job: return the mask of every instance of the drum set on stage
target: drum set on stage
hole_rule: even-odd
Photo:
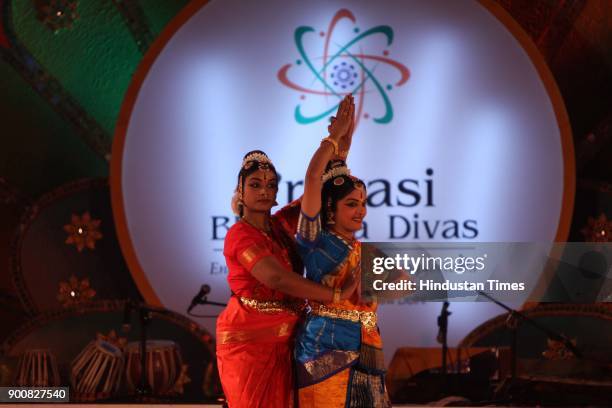
[[[125,347],[100,339],[96,339],[87,344],[83,350],[72,360],[70,367],[70,398],[75,401],[95,401],[126,396],[137,396],[141,393],[140,386],[144,383],[148,387],[147,395],[160,398],[172,398],[183,392],[181,387],[176,386],[184,369],[180,349],[173,340],[147,340],[145,354],[145,373],[143,377],[142,365],[141,342],[128,343]],[[15,386],[32,387],[48,387],[60,385],[60,377],[56,356],[48,349],[37,349],[24,351],[19,360],[15,380]]]

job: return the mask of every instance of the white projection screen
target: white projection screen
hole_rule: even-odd
[[[168,26],[152,46],[135,73],[123,105],[114,140],[111,169],[113,207],[122,250],[139,289],[149,303],[184,313],[192,297],[204,282],[212,287],[208,300],[226,302],[229,296],[222,246],[226,229],[235,221],[229,206],[243,154],[255,148],[267,151],[282,176],[278,198],[280,206],[299,196],[308,161],[326,133],[327,122],[343,93],[354,92],[359,120],[348,162],[353,173],[366,181],[370,199],[365,230],[359,233],[364,241],[415,242],[445,242],[564,241],[567,235],[574,197],[574,168],[571,132],[560,94],[545,63],[530,39],[501,7],[489,1],[399,1],[395,0],[353,1],[220,0],[191,2]],[[388,362],[397,346],[436,346],[438,302],[403,305],[383,305],[378,314]],[[469,331],[503,310],[490,303],[452,303],[448,343],[455,346]],[[198,322],[214,334],[215,319],[202,319]],[[218,307],[197,308],[203,314],[219,313]]]

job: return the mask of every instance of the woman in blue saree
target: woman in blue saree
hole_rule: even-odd
[[[332,302],[309,301],[310,311],[297,335],[295,351],[297,381],[300,407],[339,407],[390,407],[384,383],[384,360],[382,352],[382,343],[377,324],[376,302],[363,300],[357,290],[349,299],[342,300],[336,295]],[[335,289],[336,294],[346,280],[353,276],[358,279],[361,256],[361,245],[354,234],[361,229],[366,212],[366,192],[364,183],[351,175],[344,161],[350,145],[354,124],[354,102],[350,94],[340,104],[337,114],[328,128],[330,136],[324,139],[312,158],[306,175],[297,235],[298,249],[306,268],[306,277],[313,281]]]

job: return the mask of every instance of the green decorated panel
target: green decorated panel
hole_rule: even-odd
[[[125,23],[124,18],[111,0],[72,1],[76,6],[76,15],[70,27],[54,30],[43,22],[36,14],[41,10],[36,8],[35,1],[13,0],[12,5],[13,23],[16,37],[51,75],[58,79],[67,92],[71,94],[86,111],[96,119],[108,134],[112,135],[123,97],[128,86],[133,72],[142,56],[131,33]]]
[[[0,100],[0,120],[3,125],[3,131],[0,140],[0,173],[7,181],[24,195],[31,198],[36,197],[68,181],[84,177],[106,176],[108,172],[107,163],[90,149],[73,130],[72,126],[54,111],[49,103],[41,98],[32,89],[11,66],[0,60],[0,76],[3,80],[3,96]]]

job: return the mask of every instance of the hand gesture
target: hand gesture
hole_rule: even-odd
[[[354,104],[352,95],[348,94],[339,104],[337,112],[335,117],[332,117],[330,125],[327,127],[330,134],[330,138],[334,139],[336,142],[340,142],[341,138],[345,137],[350,129],[354,118]]]
[[[346,160],[349,151],[352,143],[352,139],[355,127],[355,108],[354,99],[352,95],[348,95],[350,96],[350,108],[349,113],[350,125],[346,133],[342,136],[338,142],[338,146],[339,150],[338,154],[342,160]]]

